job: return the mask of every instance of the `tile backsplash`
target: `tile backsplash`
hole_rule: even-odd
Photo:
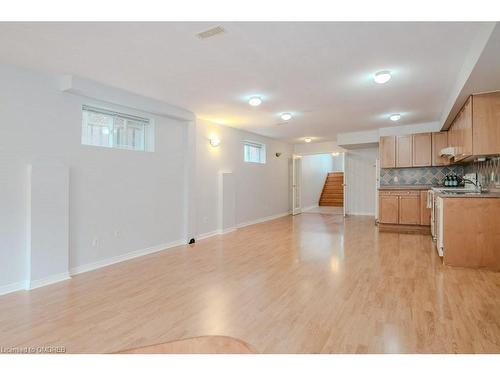
[[[407,184],[416,185],[437,185],[442,184],[445,176],[449,174],[463,175],[465,170],[463,165],[449,165],[451,166],[433,167],[405,168],[400,168],[380,169],[380,186],[389,185],[403,185]]]

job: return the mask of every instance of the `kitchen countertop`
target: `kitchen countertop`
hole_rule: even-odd
[[[462,194],[438,193],[439,197],[448,199],[449,198],[479,198],[477,199],[484,198],[500,198],[500,192],[485,192],[481,193],[468,193]]]
[[[428,190],[437,185],[383,185],[378,188],[378,190]]]

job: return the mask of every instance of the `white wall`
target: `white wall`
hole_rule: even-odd
[[[197,125],[196,159],[197,183],[196,189],[197,203],[197,234],[202,235],[210,234],[221,229],[219,224],[220,172],[233,172],[236,195],[236,226],[270,216],[285,214],[290,210],[289,187],[289,162],[292,152],[292,146],[288,144],[265,137],[228,127],[218,125],[199,119]],[[251,140],[266,144],[267,157],[266,164],[244,163],[242,140]],[[208,140],[211,134],[216,134],[221,141],[220,146],[215,148],[210,145]],[[274,156],[278,152],[282,153],[280,157]]]
[[[28,234],[30,230],[28,215],[29,180],[28,167],[34,160],[49,159],[67,167],[69,171],[69,250],[68,259],[58,259],[60,264],[69,263],[67,268],[77,272],[136,255],[143,250],[162,249],[171,245],[183,243],[192,236],[217,232],[220,228],[220,172],[233,172],[235,196],[235,226],[289,213],[290,204],[289,189],[289,164],[292,153],[291,145],[246,132],[201,121],[195,124],[141,111],[145,98],[110,89],[115,105],[60,90],[58,77],[0,64],[0,171],[0,294],[23,287],[30,278]],[[124,112],[152,118],[155,124],[155,152],[138,152],[81,145],[81,108],[83,104],[102,106]],[[243,163],[243,139],[266,143],[267,159],[266,165]],[[214,131],[222,141],[219,148],[209,146],[208,138]],[[120,94],[127,107],[120,107]],[[153,107],[167,109],[155,101]],[[99,92],[107,92],[105,87],[99,87]],[[43,232],[46,228],[38,226],[37,231]]]
[[[316,155],[306,155],[301,158],[302,179],[301,180],[301,191],[302,209],[306,209],[318,205],[322,190],[328,173],[332,171],[332,154],[318,154]]]
[[[344,152],[345,150],[341,147],[338,146],[337,142],[331,141],[326,142],[316,142],[293,144],[293,150],[295,154],[301,155],[320,154],[336,152]]]
[[[81,145],[81,104],[95,101],[59,91],[56,78],[13,67],[0,65],[0,160],[0,287],[22,282],[26,278],[27,184],[27,167],[33,160],[41,157],[57,160],[69,167],[69,236],[70,242],[69,267],[77,267],[153,246],[184,240],[184,208],[186,141],[186,126],[182,122],[159,116],[153,116],[156,127],[156,151],[151,153],[101,148]],[[97,246],[92,245],[97,238]],[[127,112],[131,109],[121,109]]]
[[[374,147],[378,145],[380,136],[398,135],[422,133],[433,132],[440,131],[440,123],[436,121],[432,122],[404,125],[398,125],[371,130],[345,133],[339,133],[337,136],[337,142],[339,146],[347,149],[364,148]]]
[[[347,186],[346,189],[346,210],[348,214],[357,215],[375,215],[376,175],[376,170],[375,163],[378,156],[378,147],[350,150],[345,153],[345,177]]]
[[[343,151],[342,153],[338,153],[338,155],[332,156],[332,172],[344,172],[344,158],[345,154]]]

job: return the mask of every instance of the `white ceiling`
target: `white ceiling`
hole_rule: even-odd
[[[57,74],[74,74],[165,101],[192,111],[200,117],[276,138],[294,142],[306,136],[319,140],[333,140],[338,133],[373,129],[393,125],[387,118],[390,113],[403,113],[400,125],[438,121],[469,50],[483,25],[479,23],[268,23],[222,23],[227,33],[205,40],[199,40],[195,34],[219,23],[0,23],[0,62],[19,65]],[[393,70],[393,79],[385,85],[376,85],[370,75],[381,69]],[[265,102],[259,107],[250,107],[245,100],[252,94],[262,95]],[[296,117],[287,124],[279,124],[279,112],[292,112]]]

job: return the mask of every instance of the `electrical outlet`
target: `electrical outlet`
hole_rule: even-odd
[[[93,239],[92,244],[93,247],[97,247],[98,245],[98,239],[97,237]]]
[[[396,182],[396,184],[399,180],[398,176],[394,176],[394,182]]]

